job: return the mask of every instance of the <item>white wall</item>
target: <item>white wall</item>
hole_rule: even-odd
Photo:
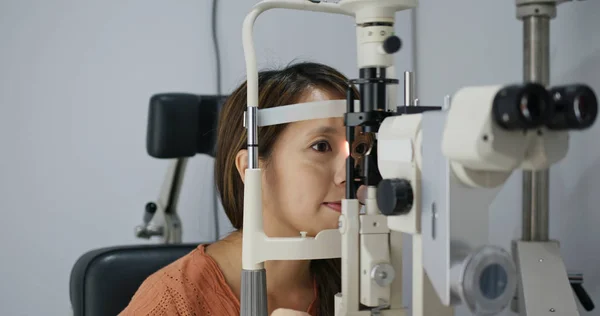
[[[134,237],[133,228],[140,223],[145,203],[156,198],[168,163],[148,157],[145,150],[145,131],[148,99],[153,93],[175,91],[211,94],[216,92],[214,59],[210,31],[211,0],[153,1],[5,0],[0,2],[0,143],[3,151],[0,160],[0,206],[3,215],[0,242],[3,258],[0,264],[0,315],[66,315],[70,313],[68,286],[70,269],[77,258],[86,251],[99,247],[145,242]],[[270,12],[259,18],[256,27],[256,45],[261,67],[282,66],[295,59],[320,61],[338,68],[350,76],[357,76],[354,25],[350,18],[314,13],[278,11]],[[180,206],[185,242],[209,241],[213,235],[211,212],[212,159],[197,157],[190,162],[182,193]],[[244,16],[256,1],[221,0],[218,25],[223,67],[223,87],[227,93],[244,80],[245,70],[241,40],[241,27]],[[399,72],[409,67],[411,43],[408,14],[402,12],[397,30],[408,49],[398,54]],[[223,219],[223,229],[229,227]]]
[[[417,15],[417,83],[418,95],[425,104],[441,103],[444,94],[451,94],[461,86],[518,82],[522,80],[522,23],[515,18],[515,1],[493,1],[463,0],[443,1],[421,0]],[[600,223],[600,193],[600,148],[597,135],[600,130],[600,124],[596,124],[593,129],[572,135],[570,151],[566,159],[551,170],[550,216],[550,237],[560,240],[563,257],[568,269],[582,271],[585,277],[584,286],[596,304],[600,304],[600,248],[599,244],[600,234],[597,228]],[[561,5],[551,28],[551,84],[582,82],[590,84],[600,96],[600,44],[598,33],[600,22],[596,17],[600,10],[600,3],[596,1],[582,1]],[[491,221],[492,227],[491,240],[508,248],[511,239],[520,237],[521,227],[521,174],[515,174],[493,204]],[[582,315],[600,315],[600,308],[588,314],[582,310]],[[466,315],[462,309],[459,315]]]

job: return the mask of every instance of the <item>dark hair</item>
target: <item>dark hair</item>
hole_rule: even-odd
[[[236,169],[236,156],[239,151],[246,148],[247,142],[246,130],[243,126],[243,117],[247,102],[247,87],[245,82],[228,97],[222,108],[218,126],[215,166],[215,175],[216,183],[224,209],[233,227],[238,230],[242,229],[243,217],[244,185]],[[258,78],[259,93],[258,108],[267,108],[297,103],[304,93],[315,88],[337,95],[342,99],[346,97],[347,78],[341,73],[329,66],[310,62],[303,62],[290,65],[280,70],[271,70],[260,72]],[[316,280],[318,288],[319,315],[334,315],[334,295],[341,291],[340,259],[335,259],[311,260],[310,269]],[[259,150],[259,159],[267,161],[278,137],[285,128],[286,124],[258,128]],[[354,97],[358,100],[358,92],[354,88]]]

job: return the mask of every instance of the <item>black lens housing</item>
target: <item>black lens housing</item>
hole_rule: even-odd
[[[553,101],[550,111],[548,121],[546,125],[549,129],[556,130],[580,130],[589,128],[594,124],[598,113],[598,105],[597,98],[593,90],[588,86],[581,84],[574,84],[562,86],[554,87],[549,90],[552,97]]]
[[[535,83],[529,83],[518,85],[511,85],[503,88],[494,96],[492,111],[494,120],[498,125],[507,130],[517,130],[534,129],[545,124],[547,119],[551,101],[550,93],[542,85]]]

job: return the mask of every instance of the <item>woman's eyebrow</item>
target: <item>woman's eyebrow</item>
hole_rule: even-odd
[[[340,132],[338,129],[338,128],[331,126],[320,126],[320,127],[313,129],[307,134],[309,135],[313,135],[332,134],[336,134]]]

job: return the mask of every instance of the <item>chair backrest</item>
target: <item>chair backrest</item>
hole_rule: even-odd
[[[129,303],[134,294],[145,279],[155,272],[182,257],[196,248],[198,244],[179,244],[175,245],[146,245],[122,246],[103,248],[90,251],[79,258],[72,269],[70,279],[70,297],[74,316],[97,316],[116,315],[122,311]]]

